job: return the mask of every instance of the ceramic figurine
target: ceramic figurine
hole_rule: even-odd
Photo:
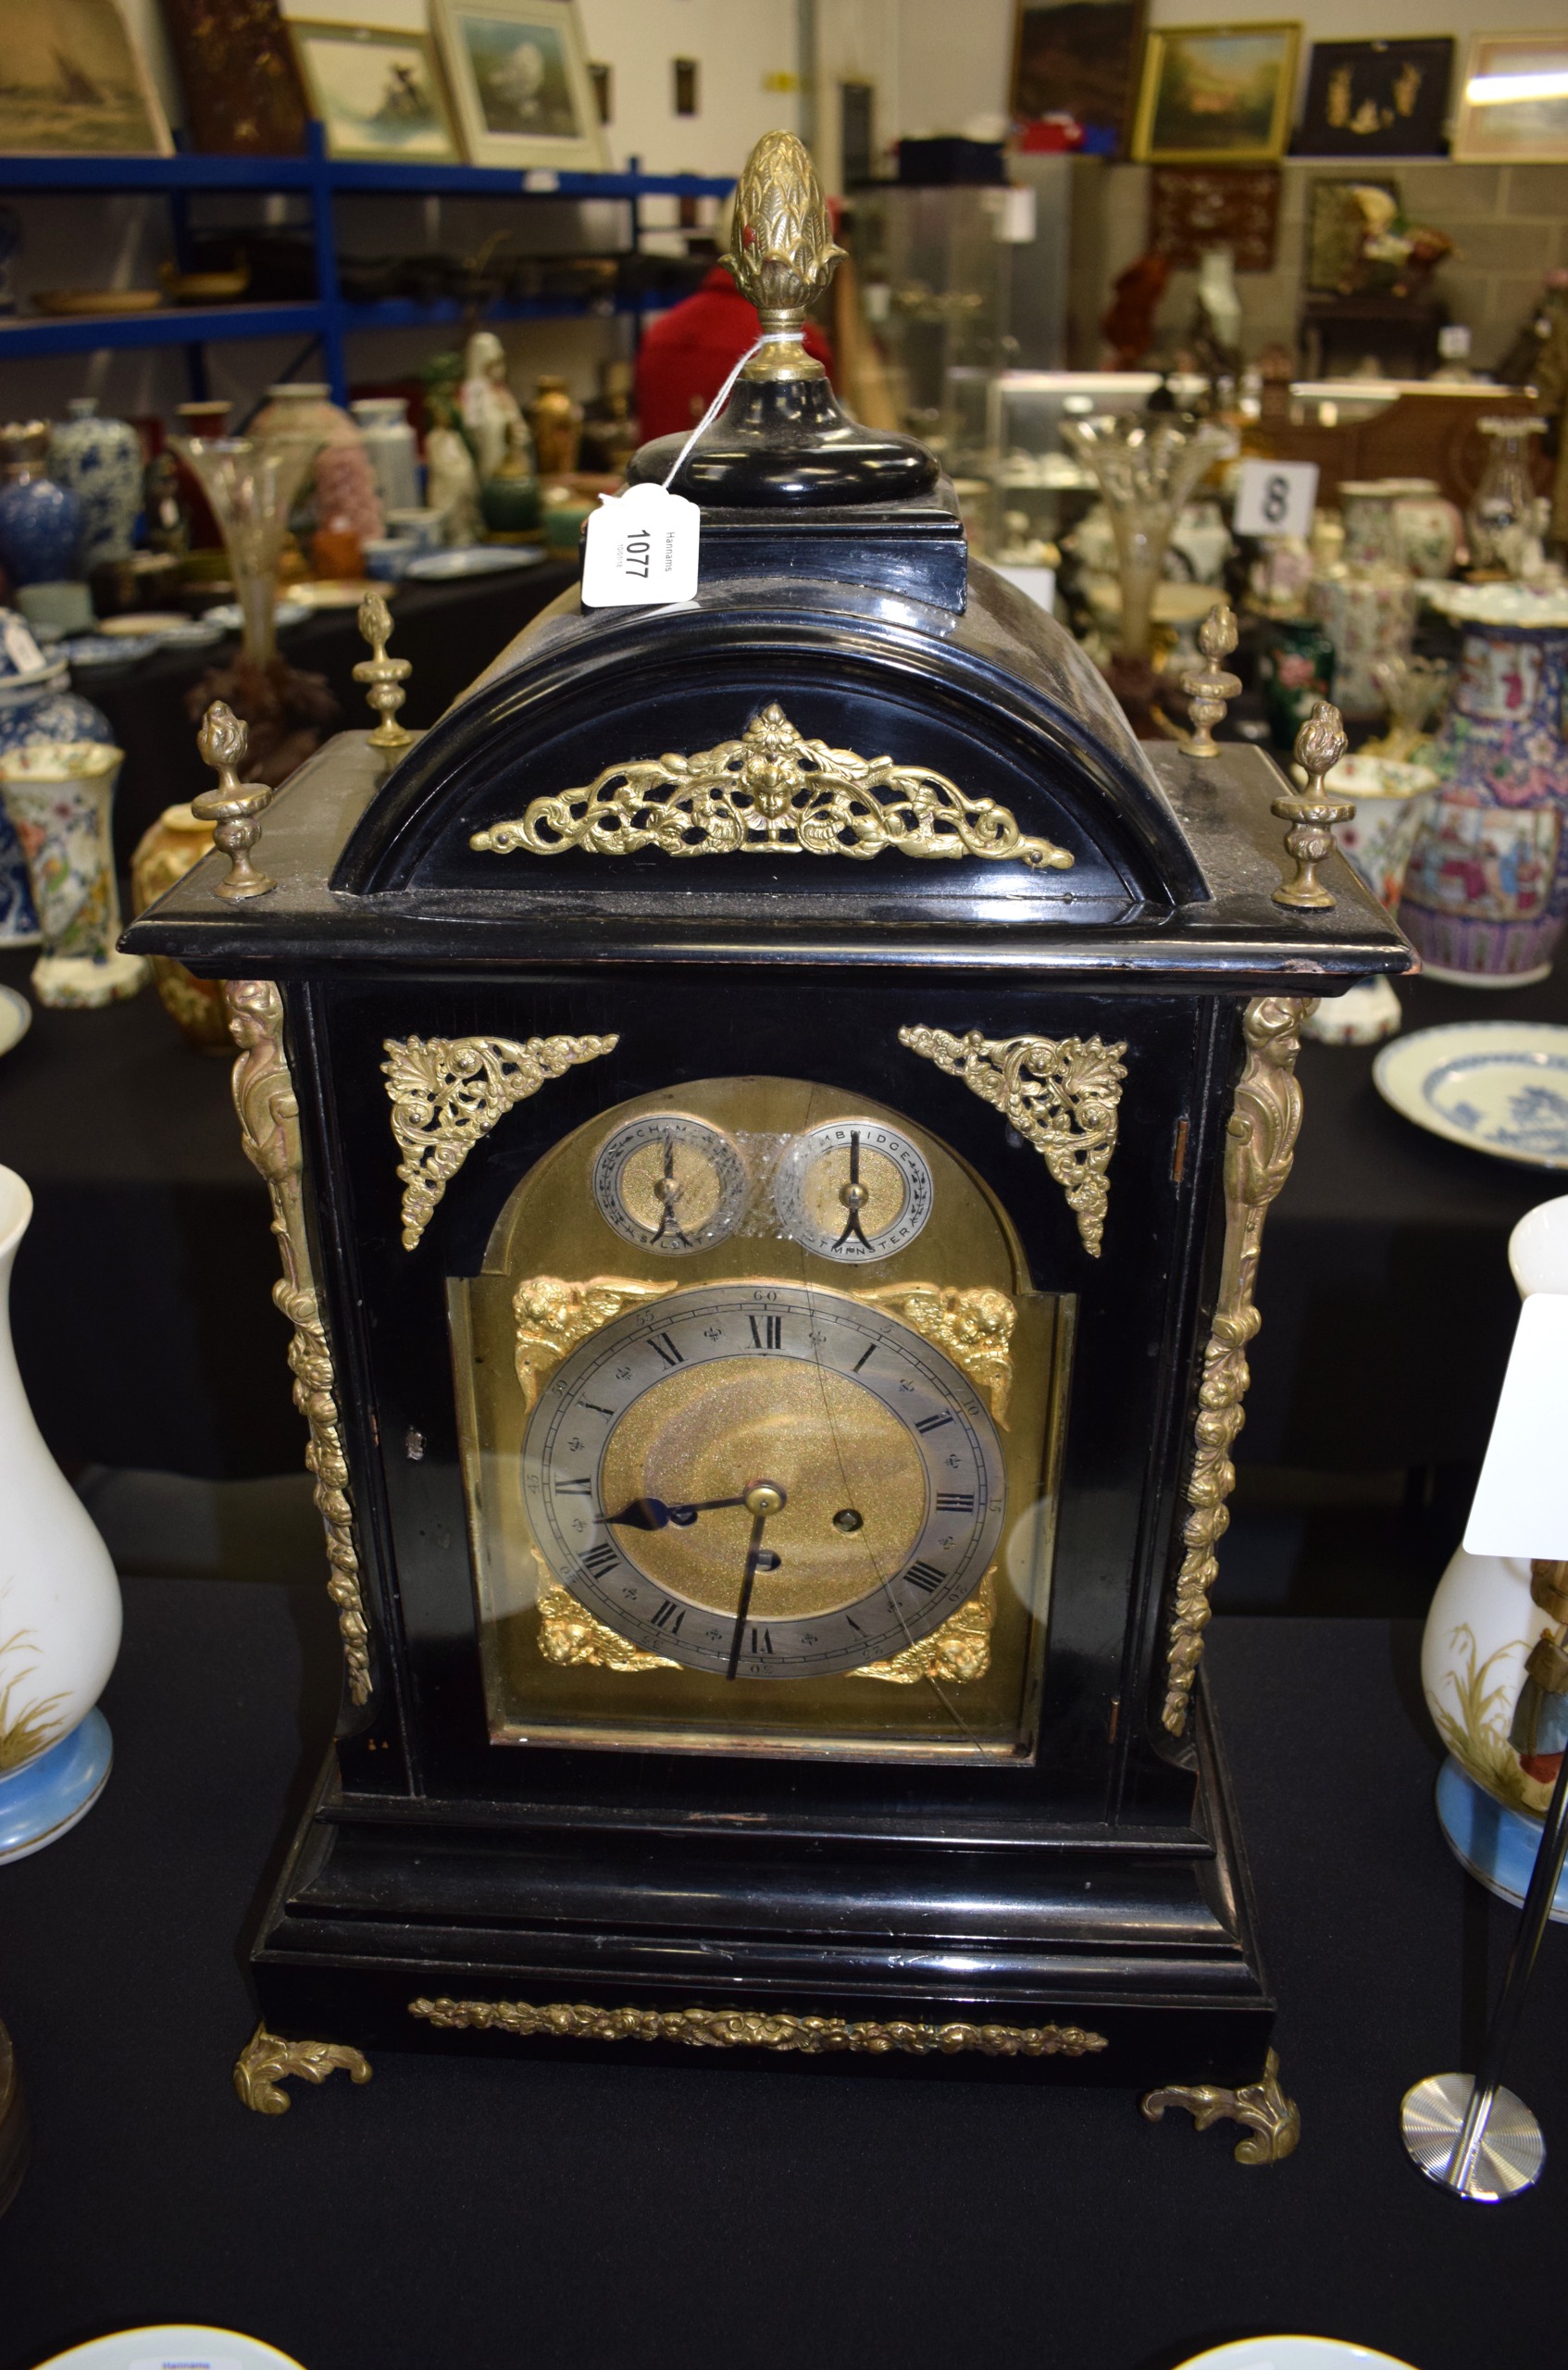
[[[1314,579],[1308,599],[1313,612],[1329,633],[1337,652],[1335,701],[1344,714],[1357,717],[1376,715],[1382,705],[1372,667],[1380,660],[1409,655],[1414,625],[1416,600],[1412,578],[1400,558],[1391,496],[1383,481],[1361,480],[1341,484],[1345,536],[1344,562]]]
[[[446,543],[462,545],[479,542],[482,530],[479,504],[479,485],[472,454],[458,427],[454,398],[447,386],[432,383],[426,400],[429,425],[426,436],[427,505],[442,518]]]
[[[81,506],[82,532],[81,565],[84,574],[102,561],[126,558],[132,551],[143,496],[143,460],[140,438],[126,420],[98,418],[96,397],[83,396],[70,401],[68,421],[54,426],[48,442],[48,473],[56,482],[74,492]]]
[[[480,505],[485,527],[494,538],[536,539],[540,521],[540,488],[531,468],[532,453],[525,425],[519,419],[500,468],[480,488]]]
[[[581,429],[581,409],[568,394],[566,379],[556,376],[541,376],[533,403],[528,407],[528,423],[533,439],[538,472],[541,478],[570,475],[577,466]]]
[[[45,472],[50,433],[45,423],[37,420],[0,427],[0,561],[16,588],[74,579],[79,571],[82,528],[81,506],[75,493],[53,481]]]
[[[1427,598],[1464,628],[1462,668],[1449,715],[1424,756],[1440,780],[1408,867],[1401,923],[1433,977],[1518,986],[1546,978],[1568,914],[1568,854],[1562,826],[1568,808],[1568,594],[1537,595],[1512,584],[1428,586]]]
[[[1530,471],[1530,439],[1545,433],[1549,423],[1540,418],[1502,416],[1485,418],[1478,423],[1481,434],[1487,439],[1487,459],[1466,516],[1471,569],[1486,574],[1518,576],[1517,555],[1535,520],[1536,496]]]
[[[1406,866],[1437,776],[1428,768],[1362,755],[1342,759],[1324,780],[1330,795],[1356,803],[1353,817],[1334,824],[1334,837],[1358,875],[1391,914],[1399,910]],[[1362,1045],[1375,1043],[1398,1032],[1404,1018],[1397,993],[1387,977],[1363,981],[1340,997],[1325,998],[1305,1026],[1306,1032],[1322,1042]]]
[[[181,496],[179,465],[173,452],[164,450],[148,464],[143,480],[143,509],[146,521],[146,540],[149,550],[183,559],[191,546],[191,518]]]
[[[459,422],[467,438],[481,482],[498,474],[520,428],[526,439],[529,431],[520,407],[507,380],[505,352],[498,336],[491,331],[477,331],[469,339],[464,355],[462,381],[457,394]]]
[[[114,737],[106,717],[86,699],[68,689],[68,668],[64,660],[49,660],[39,647],[25,621],[13,611],[0,609],[0,755],[33,742],[110,741]],[[36,943],[38,928],[25,858],[0,801],[0,946]]]
[[[4,1556],[0,1560],[0,1862],[22,1858],[57,1839],[86,1814],[107,1778],[111,1756],[108,1727],[95,1706],[118,1654],[121,1626],[120,1596],[111,1558],[81,1500],[54,1462],[28,1404],[14,1354],[6,1313],[11,1269],[33,1207],[28,1187],[13,1171],[0,1167],[0,1506],[5,1507]]]
[[[46,1008],[95,1008],[137,994],[149,977],[145,959],[118,951],[121,924],[110,830],[113,793],[124,753],[99,742],[31,743],[0,756],[0,794],[26,858],[44,945],[31,979],[33,995]]]
[[[131,870],[131,914],[138,915],[177,883],[214,845],[213,824],[197,819],[188,804],[168,806],[143,834],[132,855]],[[200,979],[173,957],[155,955],[150,958],[155,985],[163,1006],[189,1042],[202,1050],[220,1053],[231,1051],[222,982]]]
[[[361,398],[350,407],[371,463],[384,516],[389,519],[395,511],[416,507],[419,501],[419,477],[416,436],[407,416],[407,404],[403,397]]]

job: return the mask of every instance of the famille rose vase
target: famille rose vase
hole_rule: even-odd
[[[0,794],[27,862],[44,945],[31,975],[31,988],[41,1005],[63,1008],[93,1008],[133,995],[145,984],[149,973],[144,958],[118,951],[121,925],[110,830],[112,797],[124,753],[94,741],[30,743],[0,758]]]
[[[95,1704],[115,1664],[120,1639],[122,1607],[113,1563],[86,1510],[51,1456],[29,1406],[14,1354],[7,1316],[11,1267],[33,1210],[29,1188],[14,1172],[0,1166],[0,1863],[27,1856],[59,1837],[86,1814],[107,1778],[111,1755],[109,1730]]]
[[[1364,884],[1392,914],[1399,911],[1406,867],[1437,776],[1428,768],[1363,754],[1342,760],[1325,779],[1331,795],[1356,802],[1353,819],[1333,826],[1336,841]],[[1338,997],[1324,999],[1304,1029],[1319,1042],[1347,1044],[1371,1044],[1398,1032],[1403,1012],[1390,981],[1381,977],[1366,980]]]
[[[1428,586],[1426,595],[1465,627],[1462,666],[1450,713],[1424,756],[1440,780],[1407,870],[1401,922],[1433,976],[1477,985],[1519,986],[1547,976],[1568,914],[1568,850],[1562,827],[1568,808],[1568,597],[1495,583],[1482,587]]]
[[[1364,718],[1381,711],[1382,700],[1374,670],[1378,663],[1410,654],[1416,610],[1415,580],[1400,556],[1392,494],[1382,480],[1343,482],[1340,490],[1345,527],[1344,557],[1313,580],[1309,594],[1310,608],[1327,632],[1336,649],[1335,702],[1345,715]]]

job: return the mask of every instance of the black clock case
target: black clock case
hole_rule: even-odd
[[[1251,997],[1325,993],[1410,964],[1403,940],[1336,855],[1326,865],[1335,910],[1302,917],[1270,903],[1284,868],[1272,762],[1243,747],[1201,763],[1171,747],[1139,752],[1069,640],[986,569],[964,575],[952,514],[931,503],[784,529],[716,518],[699,600],[665,613],[548,614],[387,776],[360,733],[336,739],[279,794],[261,847],[276,892],[238,906],[218,902],[209,858],[126,934],[212,977],[277,979],[302,1117],[318,1289],[335,1360],[371,1644],[372,1699],[345,1715],[252,1953],[265,2022],[283,2036],[478,2052],[561,2044],[437,2031],[409,2013],[415,1997],[1090,2028],[1109,2044],[1089,2056],[1008,2062],[1055,2077],[1123,2084],[1256,2078],[1274,2015],[1223,1757],[1201,1683],[1180,1743],[1159,1722],[1198,1381],[1224,1234],[1220,1164]],[[737,1070],[809,1077],[909,1113],[948,1141],[994,1189],[1019,1227],[1037,1286],[1077,1297],[1040,1745],[1032,1766],[925,1766],[491,1746],[484,1717],[451,1378],[444,1279],[474,1268],[516,1180],[566,1130],[629,1096]],[[831,746],[934,767],[1074,852],[1071,872],[969,860],[479,854],[472,831],[620,760],[723,743],[769,701]],[[1088,1255],[1063,1191],[998,1111],[897,1042],[904,1025],[1126,1041],[1126,1073],[1101,1256]],[[382,1039],[539,1035],[617,1033],[615,1056],[572,1070],[510,1112],[470,1153],[414,1252],[403,1250]]]

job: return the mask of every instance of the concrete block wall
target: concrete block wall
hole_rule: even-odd
[[[1445,231],[1459,251],[1440,267],[1433,284],[1455,320],[1472,328],[1475,367],[1486,368],[1501,359],[1552,266],[1568,267],[1568,164],[1477,165],[1391,159],[1367,163],[1367,173],[1396,181],[1408,217]],[[1074,368],[1096,368],[1102,353],[1098,326],[1114,278],[1145,248],[1150,168],[1084,161],[1075,167],[1068,344]],[[1271,342],[1295,346],[1302,295],[1311,183],[1349,177],[1348,163],[1287,159],[1282,168],[1278,237],[1273,270],[1238,275],[1244,313],[1244,347],[1250,356]],[[1179,341],[1192,322],[1197,275],[1179,271],[1168,282],[1156,324],[1163,339]]]

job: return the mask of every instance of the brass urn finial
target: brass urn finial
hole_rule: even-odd
[[[1316,867],[1334,847],[1332,825],[1354,818],[1355,803],[1337,799],[1325,790],[1324,779],[1347,753],[1348,740],[1339,710],[1328,702],[1318,702],[1298,734],[1294,748],[1295,762],[1309,776],[1305,791],[1292,791],[1272,803],[1272,813],[1292,825],[1285,844],[1297,867],[1291,879],[1273,892],[1275,903],[1292,909],[1331,909],[1337,899],[1316,878]]]
[[[380,751],[399,751],[412,744],[415,735],[394,719],[406,696],[402,687],[412,671],[409,660],[388,658],[385,648],[393,630],[388,604],[380,593],[367,593],[357,612],[357,627],[362,637],[372,648],[371,659],[355,664],[353,672],[355,680],[367,686],[366,697],[380,722],[367,736],[368,746]]]
[[[791,332],[789,342],[779,339],[752,357],[743,375],[750,380],[803,380],[826,376],[823,366],[805,352],[801,333],[808,309],[825,291],[844,251],[833,243],[827,207],[810,154],[794,133],[776,131],[764,136],[752,151],[737,185],[731,228],[731,249],[723,258],[742,294],[756,307],[764,333]]]
[[[1216,603],[1200,626],[1197,638],[1206,666],[1182,674],[1180,686],[1188,698],[1190,717],[1195,730],[1185,742],[1188,755],[1205,759],[1219,755],[1219,747],[1213,736],[1213,726],[1224,720],[1229,701],[1237,697],[1243,687],[1238,678],[1224,669],[1219,663],[1236,649],[1239,630],[1234,613],[1226,603]]]
[[[273,891],[276,882],[255,867],[250,854],[261,833],[261,817],[275,793],[266,782],[242,783],[237,770],[247,752],[248,729],[223,702],[213,702],[206,710],[196,745],[205,762],[220,775],[218,788],[203,792],[191,802],[192,814],[200,821],[213,824],[216,845],[230,857],[230,872],[215,884],[215,895],[238,902]]]

